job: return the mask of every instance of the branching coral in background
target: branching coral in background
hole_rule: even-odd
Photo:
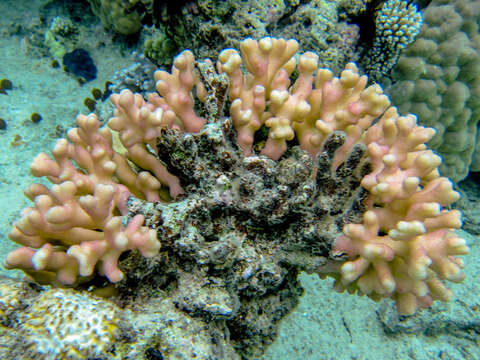
[[[372,46],[369,50],[365,57],[365,69],[370,78],[376,81],[381,81],[383,78],[388,77],[392,69],[396,64],[400,55],[401,50],[414,41],[419,32],[422,25],[422,16],[415,5],[403,0],[389,0],[383,4],[382,8],[377,13],[375,21],[375,38]]]
[[[434,130],[418,126],[414,115],[400,117],[378,85],[367,86],[367,76],[360,76],[354,64],[349,64],[338,78],[326,69],[318,69],[318,55],[308,52],[296,58],[298,43],[294,40],[266,38],[257,41],[249,38],[242,43],[241,54],[230,48],[220,54],[216,73],[211,61],[196,64],[191,51],[185,51],[176,58],[171,73],[160,71],[155,74],[158,93],[149,94],[147,99],[126,89],[110,98],[117,109],[108,124],[124,147],[113,151],[112,131],[102,127],[94,115],[79,116],[77,129],[69,131],[68,140],[60,140],[53,152],[54,160],[43,154],[34,161],[32,172],[37,176],[47,176],[55,185],[50,189],[37,184],[27,194],[36,206],[26,209],[11,234],[11,239],[25,246],[8,255],[7,267],[23,269],[38,279],[45,273],[56,275],[59,282],[69,284],[77,282],[77,273],[84,277],[93,275],[95,266],[113,283],[123,278],[117,263],[121,252],[137,249],[146,257],[154,256],[160,247],[157,234],[165,245],[170,260],[165,266],[178,267],[178,288],[209,275],[209,268],[221,269],[209,283],[217,284],[225,305],[215,316],[241,322],[239,311],[249,311],[242,295],[263,300],[288,283],[295,289],[297,271],[317,272],[335,277],[337,289],[368,295],[372,298],[391,297],[396,301],[400,312],[406,314],[430,305],[434,299],[447,300],[452,296],[442,280],[461,281],[463,264],[456,256],[468,253],[466,243],[452,232],[460,226],[460,212],[441,209],[459,198],[448,179],[439,176],[437,168],[442,160],[423,145],[434,135]],[[225,77],[229,77],[230,118],[216,119],[202,103],[223,86]],[[255,135],[262,127],[269,133],[260,155],[255,154]],[[195,299],[179,300],[179,306],[197,312],[206,302]],[[168,185],[174,201],[168,204],[159,203],[161,183]],[[154,204],[154,209],[140,200],[126,200],[130,194]],[[120,215],[125,215],[128,209],[130,222],[122,225]],[[287,148],[287,142],[296,139],[299,147]],[[199,80],[209,79],[208,87]]]

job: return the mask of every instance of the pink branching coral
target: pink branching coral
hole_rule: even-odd
[[[230,110],[232,118],[239,134],[238,142],[245,155],[250,155],[254,132],[263,124],[269,128],[269,136],[262,153],[276,160],[286,151],[286,142],[296,136],[300,146],[314,157],[321,150],[328,136],[339,129],[347,134],[347,141],[336,151],[333,164],[335,168],[344,161],[355,143],[362,143],[367,146],[373,168],[371,173],[364,177],[361,184],[371,194],[365,201],[369,208],[361,224],[348,224],[334,246],[334,252],[347,254],[349,260],[342,265],[336,286],[338,290],[358,291],[373,298],[394,297],[401,313],[412,313],[419,307],[429,307],[434,299],[446,301],[452,296],[440,279],[458,282],[463,280],[462,261],[454,256],[469,252],[464,240],[455,236],[452,230],[461,226],[459,211],[440,210],[442,206],[447,206],[459,199],[459,194],[453,190],[450,181],[440,176],[437,169],[442,160],[423,145],[434,136],[434,129],[417,126],[415,116],[400,117],[377,84],[366,88],[367,78],[359,75],[355,66],[350,63],[339,78],[334,78],[329,70],[317,69],[318,56],[308,52],[300,56],[297,64],[298,78],[290,87],[290,77],[295,65],[292,55],[297,52],[296,42],[267,38],[259,41],[247,40],[242,44],[242,55],[249,73],[245,78],[240,70],[241,58],[235,50],[226,50],[220,54],[221,69],[229,75],[231,82],[230,96],[233,101]],[[372,126],[373,121],[381,115],[380,119]]]
[[[415,116],[399,117],[395,108],[390,107],[376,123],[363,134],[362,139],[367,146],[374,170],[363,178],[361,185],[370,192],[365,202],[369,210],[364,213],[362,224],[349,224],[344,227],[344,234],[336,240],[334,251],[347,254],[349,259],[341,268],[341,277],[335,285],[338,290],[358,291],[375,299],[382,296],[393,297],[401,314],[411,314],[419,307],[429,307],[434,299],[445,301],[451,299],[451,293],[440,280],[459,282],[465,278],[462,272],[463,262],[454,256],[468,254],[468,249],[464,239],[458,238],[452,230],[461,226],[459,210],[442,210],[442,206],[447,206],[459,198],[459,194],[452,190],[451,181],[439,176],[437,168],[442,160],[423,145],[434,135],[434,129],[417,126]]]
[[[6,260],[6,268],[20,268],[41,283],[58,282],[62,284],[75,284],[78,276],[87,277],[93,274],[97,263],[101,264],[99,269],[112,283],[121,280],[123,275],[117,265],[119,255],[126,250],[137,249],[146,256],[152,256],[159,252],[160,245],[153,230],[143,226],[143,216],[139,215],[133,218],[125,228],[121,222],[121,214],[127,211],[126,202],[130,192],[127,186],[117,183],[122,179],[132,180],[123,183],[136,187],[135,192],[149,198],[153,188],[143,185],[149,181],[142,179],[142,174],[136,174],[125,164],[125,160],[113,151],[111,133],[105,128],[99,129],[100,124],[94,113],[87,116],[79,115],[77,119],[78,128],[70,130],[67,136],[70,141],[59,139],[52,152],[54,160],[44,153],[37,155],[31,166],[32,175],[39,177],[46,177],[54,184],[50,189],[40,184],[34,184],[25,191],[25,195],[36,204],[23,210],[21,220],[15,223],[9,237],[24,246],[10,253]]]
[[[198,108],[209,101],[210,78],[228,78],[231,122],[236,131],[237,144],[246,160],[250,157],[252,166],[288,156],[288,142],[295,141],[316,166],[310,177],[325,170],[317,168],[320,162],[329,163],[328,173],[339,174],[358,193],[366,193],[357,207],[349,200],[347,206],[363,212],[363,220],[343,209],[345,217],[335,222],[343,227],[343,234],[336,233],[332,218],[318,215],[318,220],[333,223],[325,227],[337,239],[329,245],[331,266],[317,267],[317,272],[335,277],[337,290],[365,294],[374,299],[389,297],[394,299],[401,313],[413,313],[418,307],[427,307],[436,299],[447,301],[451,295],[442,280],[463,281],[462,262],[456,256],[469,252],[464,240],[457,237],[453,231],[461,225],[459,212],[442,209],[459,199],[449,180],[440,176],[437,169],[442,160],[424,146],[434,134],[434,130],[418,126],[414,115],[400,117],[378,85],[367,86],[367,77],[359,75],[355,65],[350,63],[338,78],[326,69],[318,69],[318,56],[311,52],[295,57],[299,46],[295,40],[265,38],[258,41],[247,39],[242,43],[241,54],[230,48],[219,54],[216,74],[211,62],[205,62],[209,68],[208,74],[202,73],[191,52],[185,50],[175,59],[171,74],[159,70],[155,75],[158,93],[149,94],[147,99],[126,89],[110,98],[117,110],[107,127],[101,128],[95,115],[78,116],[76,128],[68,132],[68,140],[59,140],[52,153],[53,159],[41,153],[31,167],[34,176],[46,176],[54,185],[50,188],[36,184],[25,193],[36,205],[23,211],[21,220],[14,225],[10,238],[24,246],[9,255],[6,261],[7,268],[20,268],[39,281],[75,284],[79,278],[93,276],[95,267],[112,282],[122,280],[122,274],[117,264],[120,253],[136,249],[146,257],[156,256],[161,245],[156,232],[162,225],[145,224],[145,217],[138,213],[123,225],[121,216],[127,214],[127,199],[131,195],[149,202],[159,202],[161,185],[168,185],[171,197],[177,199],[186,196],[183,184],[188,178],[170,170],[176,167],[164,159],[174,159],[167,153],[175,150],[158,146],[167,131],[182,132],[190,135],[201,132],[205,124],[215,117],[205,111],[199,116]],[[255,155],[257,132],[262,129],[269,131],[260,156]],[[221,201],[225,207],[234,201],[235,196],[224,194]],[[216,187],[226,183],[229,176],[217,174]],[[366,171],[355,170],[360,162],[366,162]],[[317,179],[318,194],[322,194],[322,182]],[[351,173],[362,174],[357,184]]]

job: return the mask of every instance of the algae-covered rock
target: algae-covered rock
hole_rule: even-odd
[[[115,32],[124,35],[130,35],[138,32],[141,27],[141,20],[143,15],[142,11],[143,7],[136,7],[137,3],[142,4],[142,1],[116,0],[88,0],[94,12],[101,20],[104,27],[111,29]]]

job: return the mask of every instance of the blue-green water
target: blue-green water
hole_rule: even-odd
[[[44,36],[54,15],[68,17],[62,8],[62,1],[20,1],[0,0],[0,79],[9,79],[13,87],[0,94],[0,118],[5,121],[6,128],[0,131],[0,214],[0,258],[2,262],[10,251],[17,246],[7,239],[12,223],[18,219],[21,209],[29,204],[22,191],[35,180],[29,171],[29,164],[38,152],[50,150],[57,139],[73,126],[77,113],[89,113],[83,99],[90,97],[92,88],[103,89],[106,81],[112,81],[116,71],[130,66],[135,60],[132,51],[143,51],[143,37],[127,39],[105,29],[92,13],[84,15],[94,20],[90,27],[80,26],[79,44],[87,48],[98,70],[96,79],[83,84],[62,69],[62,65],[54,67],[55,56],[45,43]],[[455,296],[450,303],[436,303],[431,310],[423,310],[410,318],[398,318],[389,299],[376,303],[365,297],[334,293],[331,280],[320,280],[318,276],[302,274],[300,278],[306,291],[297,308],[282,321],[277,339],[267,350],[262,359],[319,359],[400,359],[480,359],[480,330],[479,299],[480,253],[478,237],[466,232],[460,232],[471,248],[470,254],[464,257],[466,280],[460,284],[450,284]],[[0,318],[0,355],[7,359],[12,339],[16,330],[3,314]],[[470,201],[462,205],[471,218],[468,231],[479,234],[477,214],[478,198],[472,182],[462,185],[471,188]],[[21,279],[23,273],[1,269],[1,275]],[[96,109],[101,115],[111,114],[111,109],[106,105],[99,104]],[[37,123],[31,121],[31,113],[41,114],[41,121]],[[195,14],[197,5],[193,1],[184,5]],[[72,18],[74,24],[79,20],[76,13]],[[475,40],[480,49],[480,33]],[[0,298],[0,310],[4,306]],[[480,26],[480,17],[476,25]]]

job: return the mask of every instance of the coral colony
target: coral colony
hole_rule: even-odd
[[[480,46],[478,42],[479,34],[480,2],[476,0],[433,0],[423,12],[423,23],[422,28],[415,41],[402,52],[392,74],[393,85],[388,91],[393,103],[397,106],[401,113],[416,113],[419,123],[436,128],[436,134],[429,143],[429,147],[441,155],[443,160],[439,168],[442,173],[456,183],[467,177],[468,173],[480,171],[480,137],[476,134],[480,118]]]
[[[462,261],[456,256],[468,253],[466,243],[453,232],[461,226],[459,211],[446,208],[460,197],[449,180],[439,175],[440,158],[424,145],[436,131],[417,125],[415,115],[400,116],[378,84],[367,86],[367,76],[360,76],[353,62],[336,78],[330,70],[318,68],[318,55],[309,51],[297,57],[298,43],[294,40],[265,38],[243,40],[240,53],[230,48],[221,52],[216,66],[208,60],[197,63],[188,49],[175,58],[172,72],[156,71],[156,92],[148,94],[147,99],[126,89],[110,97],[117,110],[104,127],[94,114],[77,116],[77,127],[69,131],[66,139],[59,139],[50,156],[44,153],[37,156],[30,167],[34,176],[47,178],[53,185],[32,184],[24,193],[34,204],[23,211],[9,238],[23,246],[9,253],[5,266],[22,270],[40,283],[77,287],[103,274],[112,284],[138,278],[136,267],[142,267],[143,278],[168,280],[161,274],[173,274],[178,288],[188,289],[188,284],[221,289],[224,308],[214,311],[195,304],[195,290],[177,304],[201,317],[207,312],[238,325],[256,321],[248,315],[264,298],[292,294],[300,271],[335,277],[335,290],[366,295],[375,300],[386,297],[395,301],[400,314],[411,314],[436,300],[447,301],[452,296],[444,281],[462,282]],[[231,328],[232,341],[241,337]],[[146,281],[138,281],[136,286],[148,286]],[[144,266],[145,258],[156,265]]]

